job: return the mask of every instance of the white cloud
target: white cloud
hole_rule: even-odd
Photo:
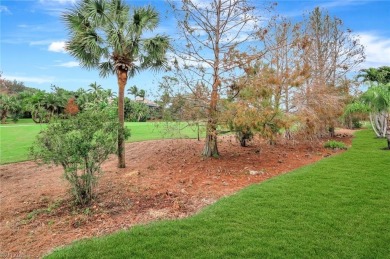
[[[77,62],[75,61],[71,61],[69,62],[65,62],[58,65],[57,66],[70,68],[75,67],[77,67],[81,65]]]
[[[360,42],[365,48],[366,60],[364,64],[365,68],[366,67],[390,66],[390,37],[384,37],[380,35],[374,33],[366,32],[361,32],[363,33],[358,33],[360,37]]]
[[[6,6],[2,5],[0,5],[0,13],[11,14],[12,14]]]
[[[65,53],[66,52],[65,47],[65,42],[63,41],[56,41],[54,42],[53,42],[49,45],[48,50],[54,52],[61,52]]]
[[[36,77],[20,76],[16,76],[8,75],[4,74],[3,77],[9,80],[14,80],[22,82],[36,83],[41,84],[47,83],[51,83],[54,81],[54,77],[43,76],[41,77]]]

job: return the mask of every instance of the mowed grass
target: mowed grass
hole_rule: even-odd
[[[70,246],[58,250],[51,254],[48,258],[390,258],[390,151],[381,149],[387,145],[384,140],[376,139],[371,131],[362,131],[356,133],[352,148],[343,154],[328,158],[314,164],[245,189],[232,196],[223,199],[194,216],[185,220],[163,221],[137,227],[108,236],[79,241]]]
[[[46,127],[46,125],[32,124],[21,124],[11,124],[3,126],[4,125],[0,126],[0,164],[23,161],[28,159],[28,155],[29,149],[34,141],[36,136],[40,131]]]
[[[11,123],[0,126],[0,164],[24,161],[29,159],[28,154],[30,148],[39,132],[48,126],[44,124],[36,124],[32,122],[33,121],[28,119],[20,121],[17,123]],[[189,127],[185,127],[185,124],[173,124],[150,122],[130,122],[125,124],[131,131],[131,136],[127,141],[131,142],[169,138],[195,138],[197,135],[196,129]]]

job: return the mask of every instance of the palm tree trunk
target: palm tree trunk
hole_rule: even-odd
[[[387,122],[386,135],[388,147],[389,151],[390,149],[390,113],[388,113],[387,116]]]
[[[387,118],[386,113],[382,111],[380,114],[380,116],[382,120],[381,124],[382,130],[382,137],[384,138],[386,137],[387,125]]]
[[[124,94],[125,88],[127,81],[128,76],[127,74],[127,70],[122,69],[118,67],[117,73],[118,85],[119,89],[118,98],[118,117],[119,121],[118,140],[118,168],[124,168],[126,167],[125,160],[125,146],[124,125]]]
[[[378,131],[377,130],[376,125],[374,120],[376,119],[375,116],[376,115],[373,115],[370,111],[369,116],[372,128],[374,131],[377,137],[380,137],[380,135]]]

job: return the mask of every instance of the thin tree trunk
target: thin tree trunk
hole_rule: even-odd
[[[220,35],[221,9],[222,2],[219,0],[216,7],[216,15],[215,36],[215,40],[213,48],[214,55],[213,74],[213,80],[211,96],[210,104],[208,112],[208,118],[206,134],[206,138],[205,145],[203,150],[202,155],[208,157],[219,157],[219,154],[217,146],[217,118],[216,120],[217,112],[217,105],[219,97],[218,93],[219,87],[221,83],[219,75],[220,53],[219,43],[221,34]]]
[[[382,124],[381,122],[382,130],[382,137],[384,138],[386,137],[387,125],[387,117],[385,112],[382,112],[381,111],[380,116],[382,119]]]
[[[370,113],[369,116],[371,124],[372,127],[377,137],[381,136],[380,135],[377,130],[376,127],[376,123],[375,125],[374,119],[372,113]]]
[[[384,132],[383,137],[386,137],[388,132],[388,128],[390,127],[389,122],[389,116],[388,114],[384,114]]]
[[[200,141],[200,126],[198,121],[197,124],[197,140]]]
[[[119,121],[118,140],[118,168],[124,168],[126,167],[125,160],[125,146],[124,125],[124,94],[125,88],[127,81],[128,76],[127,74],[127,70],[122,69],[118,67],[117,73],[118,85],[119,89],[118,98],[118,117]]]
[[[390,149],[390,114],[387,114],[387,122],[386,135],[388,147],[389,151]]]

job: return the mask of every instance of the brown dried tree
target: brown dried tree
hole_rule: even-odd
[[[75,115],[80,111],[78,105],[77,106],[76,101],[74,97],[73,97],[69,99],[65,108],[65,113],[71,115],[71,116]]]
[[[318,135],[323,134],[329,130],[332,136],[338,119],[341,114],[342,114],[349,90],[347,74],[353,71],[358,65],[364,61],[364,49],[356,36],[353,36],[352,31],[343,27],[343,22],[339,19],[331,16],[326,12],[317,7],[311,12],[309,16],[304,22],[304,35],[307,39],[307,46],[304,55],[304,62],[308,71],[306,71],[309,75],[306,79],[297,96],[295,103],[299,111],[303,122],[307,122],[307,127],[312,130],[311,134]]]

